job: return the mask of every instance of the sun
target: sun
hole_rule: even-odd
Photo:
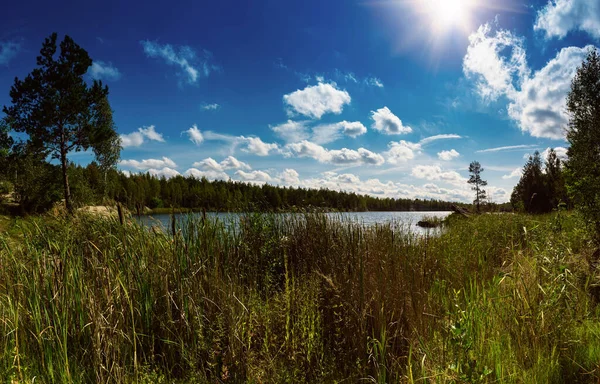
[[[473,5],[471,0],[422,0],[423,11],[429,16],[432,23],[440,28],[446,29],[452,27],[460,27],[469,23]]]
[[[471,24],[472,14],[476,7],[475,0],[421,0],[416,2],[417,12],[422,14],[429,23],[432,31],[437,34],[447,32],[452,29],[458,29],[465,30],[469,28]]]

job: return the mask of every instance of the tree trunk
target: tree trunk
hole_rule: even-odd
[[[476,184],[476,195],[477,213],[481,212],[480,211],[480,193],[479,184]]]
[[[65,201],[65,206],[69,215],[73,213],[73,209],[71,199],[69,183],[68,179],[67,166],[67,154],[65,142],[64,131],[63,131],[61,139],[61,165],[63,180],[64,195]]]

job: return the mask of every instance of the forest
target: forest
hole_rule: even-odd
[[[75,206],[110,204],[117,202],[135,212],[170,208],[217,211],[294,211],[310,209],[318,209],[340,211],[449,211],[454,203],[434,200],[381,198],[323,189],[317,189],[282,187],[266,184],[260,185],[235,181],[210,180],[179,176],[168,178],[154,176],[148,173],[128,175],[113,168],[103,169],[95,161],[85,166],[70,164],[67,170],[70,182],[70,190]],[[31,159],[28,161],[6,161],[4,168],[5,182],[0,184],[0,193],[13,192],[20,204],[19,208],[24,212],[43,212],[62,199],[59,166]]]

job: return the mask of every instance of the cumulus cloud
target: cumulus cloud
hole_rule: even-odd
[[[450,149],[452,150],[444,150],[440,152],[437,153],[438,157],[440,160],[449,161],[460,156],[459,152],[458,152],[454,149]]]
[[[300,184],[300,182],[299,175],[297,171],[293,169],[285,169],[284,171],[280,173],[278,178],[283,184],[287,185],[296,186]]]
[[[415,154],[420,153],[421,149],[421,145],[417,143],[414,143],[403,140],[398,141],[400,142],[390,142],[388,145],[389,150],[385,153],[387,160],[387,162],[391,164],[397,164],[404,163],[415,158]]]
[[[259,156],[268,156],[271,152],[278,151],[279,147],[276,143],[267,143],[263,142],[260,138],[256,137],[248,137],[240,136],[241,140],[246,143],[246,147],[242,149],[242,151],[253,154]]]
[[[319,144],[324,144],[332,142],[340,138],[344,135],[354,138],[367,132],[367,128],[362,123],[357,121],[355,122],[342,121],[337,123],[319,125],[312,128],[312,141]]]
[[[384,106],[376,111],[371,111],[371,118],[373,121],[372,128],[380,132],[388,135],[397,134],[404,134],[412,132],[412,128],[403,125],[402,121],[395,115],[391,111],[388,107]]]
[[[529,132],[533,137],[544,137],[554,139],[560,139],[564,138],[568,120],[566,109],[566,97],[569,91],[573,77],[592,46],[587,46],[582,48],[574,47],[567,47],[560,50],[556,57],[549,61],[544,67],[522,82],[520,90],[510,97],[512,101],[508,107],[509,116],[516,121],[523,131]]]
[[[138,147],[142,145],[145,141],[147,139],[152,141],[165,142],[162,134],[157,132],[156,132],[154,124],[150,126],[138,128],[138,130],[129,134],[120,134],[121,145],[123,148],[130,147]]]
[[[492,36],[490,24],[484,24],[475,32],[469,36],[469,44],[466,55],[463,60],[463,70],[467,77],[474,78],[476,82],[476,87],[479,94],[484,100],[496,100],[500,96],[514,92],[513,82],[524,79],[528,76],[529,70],[526,60],[526,53],[523,47],[523,40],[506,30],[499,30]]]
[[[10,41],[0,41],[0,65],[6,65],[20,52],[22,48],[22,44],[20,42]]]
[[[282,139],[287,142],[296,142],[310,138],[307,129],[307,122],[303,121],[296,121],[288,120],[287,122],[274,126],[270,127],[273,132]]]
[[[229,180],[229,176],[225,172],[221,171],[209,170],[199,170],[195,168],[190,168],[183,174],[188,177],[193,177],[199,179],[205,178],[209,180],[225,180],[223,181]]]
[[[185,133],[187,134],[189,138],[194,144],[199,145],[204,141],[204,138],[201,132],[198,128],[196,124],[194,124],[194,125],[184,132]]]
[[[179,175],[181,174],[177,171],[173,169],[168,167],[165,167],[161,169],[149,169],[147,172],[154,176],[159,177],[171,178]]]
[[[162,159],[144,159],[140,161],[132,159],[130,160],[121,160],[119,163],[120,166],[135,168],[139,170],[147,170],[167,167],[172,168],[176,168],[177,166],[174,161],[167,157],[162,157]]]
[[[510,173],[502,176],[502,179],[508,179],[515,178],[519,177],[520,178],[522,174],[522,169],[523,168],[520,167],[516,168]]]
[[[500,30],[493,33],[489,24],[485,24],[469,37],[470,44],[463,62],[463,70],[466,76],[475,81],[477,91],[483,100],[496,100],[503,95],[508,101],[507,111],[510,118],[515,121],[521,130],[533,136],[554,139],[563,139],[568,118],[566,111],[566,96],[570,88],[571,81],[578,67],[592,46],[562,48],[555,57],[539,70],[531,73],[527,61],[522,39],[505,30]]]
[[[241,151],[247,153],[259,156],[267,156],[273,153],[279,153],[279,146],[275,143],[265,143],[258,137],[235,136],[231,135],[218,133],[211,131],[205,131],[202,135],[202,139],[209,141],[221,141],[227,143],[231,146],[231,151],[234,152],[236,148],[241,147]]]
[[[329,150],[315,143],[305,140],[289,144],[285,146],[286,154],[288,156],[307,157],[312,158],[322,163],[326,163],[352,165],[366,164],[377,165],[382,165],[385,161],[383,156],[363,148],[355,150],[345,148],[338,150]]]
[[[220,67],[212,63],[212,53],[204,49],[199,56],[194,49],[185,45],[177,47],[169,44],[162,44],[161,43],[145,40],[140,42],[147,57],[154,58],[161,58],[169,65],[177,66],[182,71],[177,74],[189,84],[195,84],[202,77],[208,77],[212,71],[220,71]]]
[[[94,61],[88,71],[91,78],[99,80],[102,79],[115,81],[121,78],[121,74],[117,68],[113,66],[109,61],[108,63],[101,61]]]
[[[249,182],[262,183],[268,182],[272,180],[271,176],[266,172],[257,170],[249,172],[241,171],[243,170],[239,170],[235,172],[236,176],[243,181]]]
[[[440,166],[422,165],[416,165],[412,170],[411,175],[421,179],[443,181],[460,186],[464,186],[467,180],[467,179],[461,176],[458,172],[454,171],[443,171]]]
[[[198,162],[193,163],[192,167],[201,169],[207,171],[218,171],[220,172],[231,169],[238,169],[249,170],[251,169],[250,165],[246,163],[239,160],[232,156],[229,156],[220,162],[218,162],[210,157]]]
[[[596,0],[550,0],[542,9],[538,11],[534,28],[534,30],[543,31],[547,38],[557,37],[558,38],[564,38],[568,32],[577,30],[585,32],[597,39],[600,39],[600,3]]]
[[[290,113],[296,113],[304,115],[314,119],[320,119],[324,114],[329,113],[340,114],[345,104],[350,104],[351,98],[348,92],[337,88],[335,83],[327,83],[319,82],[319,85],[308,86],[302,90],[297,90],[289,94],[283,95],[283,101],[288,107]]]
[[[558,158],[562,161],[564,161],[568,160],[567,151],[569,149],[562,147],[554,147],[554,151],[555,151]],[[547,147],[541,154],[541,155],[544,160],[547,159],[549,152],[551,148]]]

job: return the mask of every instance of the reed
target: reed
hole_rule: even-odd
[[[353,222],[317,214],[293,215],[248,215],[234,223],[190,216],[177,220],[168,231],[144,228],[134,221],[80,216],[67,220],[36,216],[3,224],[11,228],[0,237],[0,377],[3,382],[77,383],[82,382],[150,383],[277,382],[449,382],[598,382],[600,355],[600,315],[592,291],[600,279],[587,261],[593,251],[577,214],[557,216],[491,215],[451,219],[439,236],[421,237],[391,223],[367,228]]]

